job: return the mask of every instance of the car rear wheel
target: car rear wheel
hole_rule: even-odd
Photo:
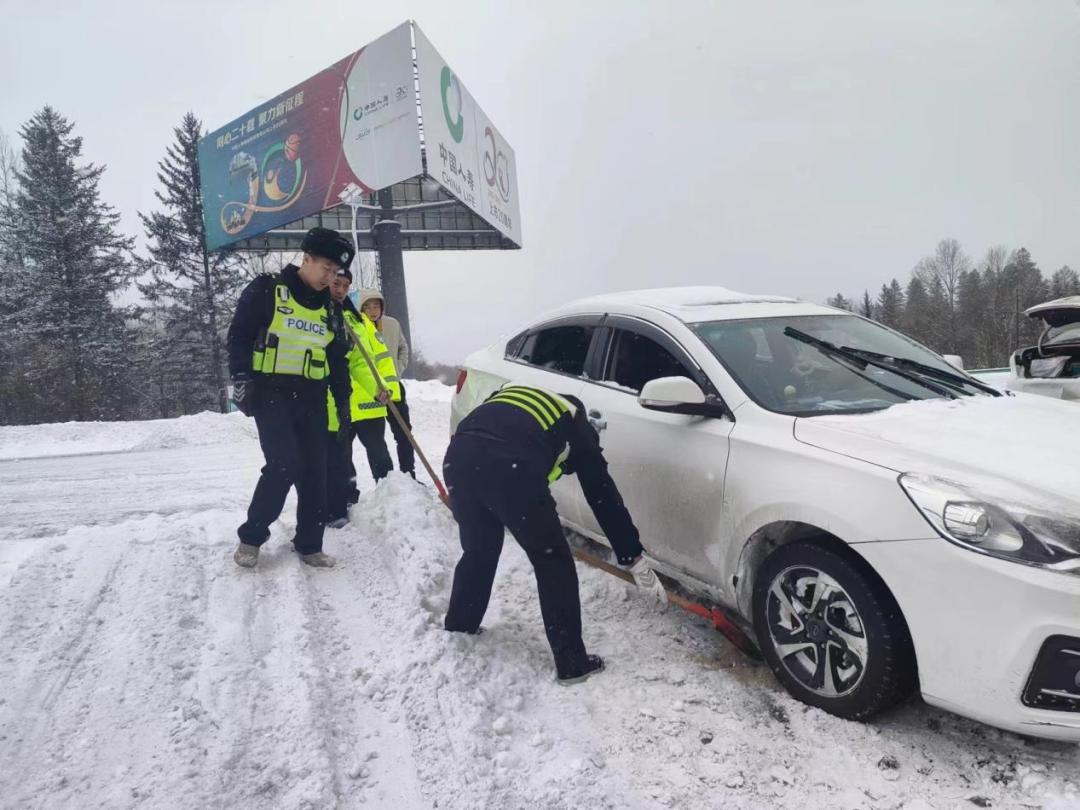
[[[912,692],[917,680],[916,660],[908,629],[897,604],[883,584],[864,564],[818,544],[800,542],[780,547],[766,559],[757,575],[753,598],[754,621],[760,649],[774,674],[793,696],[806,703],[847,719],[864,719],[894,705]]]

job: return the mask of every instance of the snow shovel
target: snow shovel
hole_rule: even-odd
[[[670,603],[698,616],[705,618],[739,650],[755,660],[760,660],[761,656],[755,643],[743,630],[717,607],[711,608],[687,598],[671,589],[667,589],[667,598]],[[630,573],[571,543],[572,554],[579,560],[591,566],[604,571],[632,584],[634,580]]]
[[[375,380],[379,393],[385,393],[387,397],[386,405],[413,448],[436,487],[440,500],[449,507],[448,495],[442,482],[431,466],[407,424],[401,415],[392,399],[389,389],[385,385],[377,370],[372,358],[351,326],[342,318],[352,343],[360,352]]]

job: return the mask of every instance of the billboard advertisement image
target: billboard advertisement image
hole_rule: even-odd
[[[204,137],[198,146],[207,246],[211,251],[338,204],[341,191],[351,183],[368,192],[380,189],[423,173],[411,49],[411,23],[405,23],[374,42]]]

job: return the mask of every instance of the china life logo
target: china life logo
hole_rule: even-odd
[[[445,119],[451,136],[456,143],[461,143],[464,135],[463,95],[460,83],[456,75],[451,72],[448,66],[443,66],[440,80],[442,105]]]
[[[499,195],[504,202],[509,202],[511,192],[509,162],[505,153],[498,145],[493,128],[489,125],[485,130],[484,172],[487,185],[498,190]]]

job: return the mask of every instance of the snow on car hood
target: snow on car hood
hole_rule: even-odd
[[[835,415],[796,419],[795,438],[801,442],[895,470],[930,475],[952,480],[981,494],[1043,505],[1068,514],[1080,514],[1080,407],[1045,397],[1021,394],[1016,396],[966,398],[957,400],[930,400],[907,403],[869,414]]]

